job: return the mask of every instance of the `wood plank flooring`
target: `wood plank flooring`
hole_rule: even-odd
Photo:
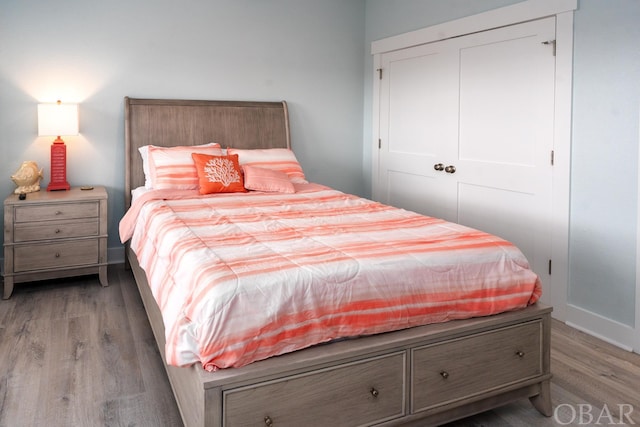
[[[97,426],[180,427],[182,423],[132,275],[121,265],[109,266],[109,287],[101,288],[96,276],[17,285],[10,300],[0,300],[0,427],[29,426]],[[640,424],[640,355],[621,350],[555,321],[552,327],[552,396],[556,415],[548,418],[542,416],[525,400],[449,424],[448,427],[471,426],[523,427],[536,426],[612,426]]]
[[[0,427],[25,426],[181,426],[181,420],[135,284],[129,271],[118,265],[108,269],[110,287],[101,288],[96,277],[58,280],[38,284],[16,285],[12,298],[0,302]]]

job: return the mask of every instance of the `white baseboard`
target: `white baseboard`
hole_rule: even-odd
[[[566,324],[579,330],[625,350],[630,351],[640,352],[639,348],[634,349],[635,339],[635,331],[633,327],[621,323],[589,311],[583,308],[568,304],[567,309]]]

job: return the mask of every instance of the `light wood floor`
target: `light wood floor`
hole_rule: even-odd
[[[122,265],[109,266],[109,288],[100,287],[96,277],[91,277],[17,285],[10,300],[0,300],[0,427],[29,426],[132,426],[144,427],[181,426],[180,417],[132,276]],[[552,393],[556,416],[544,418],[525,400],[453,423],[448,426],[485,426],[512,427],[580,425],[640,425],[640,355],[626,352],[554,321],[552,329]]]

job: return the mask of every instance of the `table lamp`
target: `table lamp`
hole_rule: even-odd
[[[78,104],[64,104],[59,101],[55,103],[38,104],[38,136],[54,136],[58,137],[52,142],[50,158],[51,176],[50,182],[47,187],[47,191],[64,190],[69,190],[70,186],[66,178],[66,146],[61,138],[63,136],[78,135],[79,131],[78,108]]]

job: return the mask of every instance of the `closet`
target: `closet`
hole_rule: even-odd
[[[521,248],[544,282],[551,267],[554,142],[555,59],[556,17],[550,17],[380,53],[376,59],[377,98],[378,151],[374,168],[374,198],[382,202],[462,224],[493,233],[513,242]]]

